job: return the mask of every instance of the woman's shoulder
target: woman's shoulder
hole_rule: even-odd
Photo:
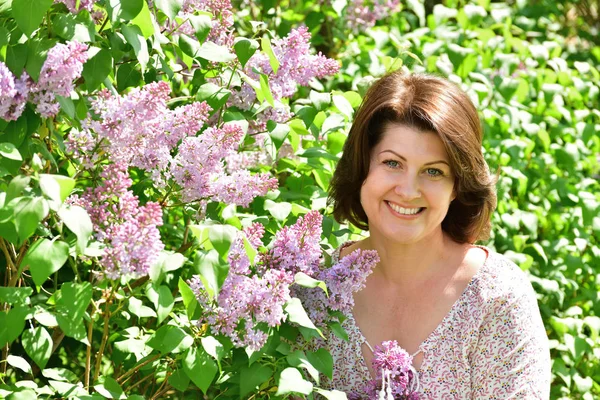
[[[474,278],[473,283],[476,291],[481,300],[487,301],[500,300],[513,300],[527,298],[536,299],[536,296],[527,273],[507,257],[489,248],[484,248],[488,251],[488,256],[484,264]]]

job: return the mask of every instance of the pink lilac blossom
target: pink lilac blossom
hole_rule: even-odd
[[[190,201],[209,198],[215,200],[247,207],[256,196],[265,195],[269,190],[277,188],[277,180],[266,174],[258,174],[252,175],[248,170],[237,170],[230,175],[226,173],[223,159],[235,153],[244,135],[241,126],[236,124],[226,124],[221,128],[210,127],[199,137],[186,138],[179,147],[179,151],[173,162],[172,173],[175,180],[182,188],[182,197],[184,201]]]
[[[65,4],[69,11],[73,13],[77,13],[82,10],[86,10],[92,13],[93,7],[97,0],[79,0],[79,8],[77,5],[78,0],[54,0],[54,4],[61,3]]]
[[[85,207],[92,221],[95,234],[95,239],[105,244],[105,252],[100,261],[106,276],[110,279],[117,279],[121,276],[129,276],[138,277],[147,275],[152,264],[158,260],[159,254],[164,248],[158,228],[162,223],[162,210],[159,204],[154,202],[147,202],[144,206],[140,206],[138,198],[128,189],[132,183],[125,164],[114,163],[105,166],[100,175],[99,184],[95,187],[89,187],[81,197],[74,195],[69,198],[69,203]]]
[[[359,0],[353,0],[346,6],[346,23],[351,30],[356,33],[363,31],[375,25],[376,22],[398,11],[400,4],[400,0],[375,0],[371,1]]]
[[[74,81],[80,77],[83,70],[83,64],[88,60],[87,45],[74,41],[70,41],[65,44],[59,43],[49,50],[47,57],[42,67],[39,78],[37,83],[30,80],[30,100],[37,105],[36,111],[45,117],[51,117],[56,115],[59,110],[59,105],[56,99],[56,95],[68,97],[74,88]]]
[[[80,145],[90,144],[97,145],[90,139],[92,130],[101,142],[101,146],[113,161],[120,162],[149,171],[158,185],[162,185],[170,175],[168,169],[173,161],[171,153],[182,139],[195,135],[203,126],[211,109],[206,102],[196,102],[170,110],[167,105],[171,90],[168,83],[162,81],[148,84],[141,88],[136,88],[126,95],[112,95],[106,90],[101,92],[92,104],[92,109],[97,115],[97,119],[88,119],[84,124],[84,132],[76,136],[68,146],[78,154],[86,154],[85,148],[78,148],[78,139],[85,139]]]
[[[316,55],[311,55],[310,42],[311,36],[306,26],[292,30],[285,38],[273,40],[272,47],[274,53],[280,64],[277,73],[273,71],[268,56],[263,52],[255,53],[245,66],[245,73],[254,79],[260,79],[254,69],[269,76],[269,84],[274,97],[277,100],[290,97],[296,93],[298,85],[306,86],[314,77],[321,78],[337,73],[340,67],[337,61],[324,56],[320,52]],[[256,96],[252,91],[243,87],[249,84],[243,83],[241,90],[241,97],[236,103],[233,95],[234,104],[244,109],[249,109]]]
[[[0,61],[0,118],[9,121],[18,119],[22,113],[26,104],[29,92],[28,80],[29,80],[27,73],[23,72],[21,78],[15,80],[14,76],[4,63]]]
[[[259,224],[253,224],[242,232],[232,244],[228,257],[231,268],[220,291],[214,300],[209,297],[199,277],[194,277],[188,282],[205,311],[203,318],[199,323],[208,323],[214,334],[223,334],[229,337],[236,347],[247,347],[253,350],[258,350],[264,346],[268,337],[265,331],[268,327],[279,326],[285,319],[283,307],[291,298],[289,286],[293,283],[294,278],[292,274],[286,271],[277,269],[268,270],[260,274],[253,274],[244,245],[244,237],[255,249],[263,245],[261,239],[265,229]]]
[[[418,376],[412,365],[412,357],[394,341],[384,341],[380,346],[375,346],[374,355],[372,363],[373,368],[376,372],[376,378],[368,382],[364,390],[369,399],[378,398],[388,400],[402,399],[403,400],[418,400]]]
[[[339,311],[347,315],[351,314],[354,305],[353,294],[364,288],[365,281],[372,271],[375,265],[380,261],[376,251],[368,250],[356,250],[329,268],[322,269],[313,277],[326,283],[328,291],[328,297],[321,288],[295,288],[292,294],[301,299],[310,318],[318,326],[324,326],[329,318],[328,310]]]
[[[319,269],[319,265],[322,260],[322,251],[320,245],[320,239],[322,231],[322,216],[318,211],[312,210],[303,217],[300,217],[294,225],[284,227],[276,233],[271,249],[264,259],[264,263],[267,268],[277,268],[283,270],[289,271],[294,275],[298,272],[302,272],[312,277]]]
[[[211,30],[207,38],[207,40],[223,46],[232,47],[234,39],[233,30],[234,19],[233,18],[232,5],[230,0],[184,0],[182,8],[179,14],[181,18],[185,19],[187,15],[193,14],[197,11],[203,11],[211,13],[213,16]],[[190,22],[188,20],[179,27],[178,31],[193,37],[195,32]]]

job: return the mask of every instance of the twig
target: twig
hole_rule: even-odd
[[[133,368],[118,378],[117,377],[117,381],[120,383],[124,383],[126,378],[131,375],[138,371],[139,369],[148,364],[160,358],[160,354],[158,354],[137,365]]]
[[[5,241],[4,239],[0,239],[0,243],[1,247],[6,259],[7,264],[10,268],[10,269],[16,273],[17,271],[16,267],[10,254],[9,253],[8,249],[6,246]]]
[[[96,358],[93,380],[95,382],[99,374],[101,365],[102,357],[108,338],[109,328],[110,310],[110,306],[112,302],[112,298],[115,288],[114,286],[106,300],[104,316],[104,324],[103,335],[101,343]]]
[[[149,399],[152,400],[159,399],[162,394],[167,391],[170,387],[167,382],[171,374],[171,372],[167,372],[164,380],[162,384],[159,388],[154,396]]]
[[[142,383],[146,381],[150,378],[154,377],[154,374],[150,374],[145,377],[141,379],[131,386],[126,389],[129,391],[129,392],[136,387]]]

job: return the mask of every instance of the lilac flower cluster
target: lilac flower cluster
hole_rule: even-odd
[[[256,223],[249,227],[232,243],[228,257],[230,268],[229,273],[216,299],[211,300],[199,277],[194,278],[189,282],[205,311],[205,318],[198,323],[208,323],[215,334],[226,334],[237,347],[248,346],[256,351],[266,343],[265,327],[279,326],[285,319],[284,306],[293,296],[299,297],[312,320],[323,326],[328,317],[328,310],[338,310],[349,314],[353,305],[352,292],[360,289],[378,258],[373,251],[355,252],[333,267],[334,272],[318,269],[323,258],[320,246],[322,216],[316,211],[311,211],[291,226],[285,227],[276,233],[269,250],[257,254],[253,268],[244,245],[244,237],[255,250],[262,247],[263,226]],[[317,279],[325,278],[330,291],[330,298],[326,297],[321,288],[312,289],[290,285],[299,271]]]
[[[264,327],[274,327],[280,325],[285,317],[283,307],[290,298],[290,287],[295,277],[288,271],[276,269],[267,270],[259,274],[253,274],[250,267],[250,261],[245,253],[244,236],[252,246],[256,248],[262,245],[261,239],[265,229],[259,224],[255,224],[245,230],[232,244],[228,257],[231,268],[227,277],[214,303],[209,297],[199,277],[192,278],[189,283],[205,311],[203,320],[198,323],[208,323],[214,333],[226,334],[237,347],[247,347],[253,350],[258,350],[264,346],[268,337]]]
[[[98,118],[86,120],[85,129],[89,132],[82,135],[90,137],[92,130],[101,142],[100,147],[108,153],[112,161],[125,163],[129,166],[137,167],[149,171],[156,182],[164,184],[165,175],[173,160],[171,153],[182,139],[197,134],[208,118],[210,107],[204,102],[197,102],[170,110],[166,104],[170,97],[171,88],[167,82],[162,81],[151,83],[140,88],[135,88],[125,96],[111,94],[105,89],[91,105]],[[83,153],[76,145],[81,139],[81,133],[68,143],[72,151]],[[91,140],[85,140],[89,144]]]
[[[347,315],[351,313],[354,306],[353,294],[361,290],[375,265],[380,261],[376,251],[370,250],[355,250],[327,269],[322,269],[314,277],[326,283],[329,294],[328,298],[321,289],[317,288],[310,289],[302,288],[292,293],[302,300],[312,321],[318,326],[324,325],[329,317],[329,310],[339,311]]]
[[[179,14],[181,18],[185,19],[187,15],[193,14],[197,11],[204,11],[213,14],[212,27],[207,39],[208,40],[217,44],[229,47],[233,45],[234,38],[233,33],[233,25],[234,23],[231,0],[184,0],[182,8]],[[188,20],[179,28],[179,31],[190,36],[194,37],[194,29]]]
[[[39,78],[37,83],[31,83],[30,91],[31,97],[31,101],[37,105],[36,111],[45,117],[51,117],[56,115],[59,110],[59,105],[56,99],[56,95],[68,97],[74,88],[73,82],[81,76],[83,69],[83,64],[88,60],[87,45],[74,41],[65,44],[59,43],[52,48],[48,52],[47,58],[42,67]]]
[[[28,79],[28,75],[24,72],[20,79],[16,79],[12,73],[3,62],[0,62],[0,118],[8,121],[15,120],[21,115],[26,104],[29,93],[29,87],[27,83]]]
[[[19,79],[15,79],[14,75],[8,69],[4,63],[0,62],[0,118],[7,120],[17,120],[22,113],[26,103],[30,101],[36,105],[36,111],[44,117],[53,117],[59,112],[59,105],[55,96],[69,96],[74,87],[73,82],[81,76],[83,65],[87,59],[87,45],[72,41],[65,44],[59,43],[48,51],[47,58],[42,67],[38,82],[34,82],[24,71]]]
[[[418,387],[418,376],[412,365],[412,357],[394,341],[385,341],[380,345],[375,347],[372,363],[373,368],[376,372],[376,378],[368,382],[365,387],[365,393],[369,399],[373,399],[378,398],[384,400],[419,400]]]
[[[95,234],[95,239],[105,244],[105,252],[100,261],[106,275],[109,279],[116,279],[123,275],[137,277],[147,275],[150,267],[157,259],[164,247],[157,227],[162,225],[162,211],[160,205],[154,202],[149,202],[140,207],[139,199],[128,189],[132,183],[127,171],[127,166],[122,163],[114,163],[105,166],[100,176],[99,184],[95,187],[89,187],[81,197],[74,195],[69,198],[69,203],[82,206],[86,209],[92,221]]]
[[[168,180],[173,179],[181,189],[181,196],[184,201],[209,200],[247,206],[256,196],[265,195],[268,191],[277,187],[277,180],[266,174],[252,174],[246,170],[237,170],[231,174],[227,173],[224,159],[236,153],[244,134],[239,124],[225,124],[221,128],[209,127],[201,135],[196,136],[208,119],[211,108],[206,102],[196,102],[170,110],[167,103],[170,97],[170,85],[162,80],[136,89],[125,95],[112,95],[106,90],[101,92],[91,105],[96,118],[89,118],[84,122],[82,131],[72,131],[66,143],[67,149],[88,168],[97,160],[98,151],[103,151],[111,161],[148,171],[157,186],[165,186]]]
[[[278,184],[276,179],[267,174],[258,174],[252,175],[248,170],[237,170],[230,175],[226,173],[223,159],[235,153],[244,135],[241,127],[236,124],[226,124],[221,128],[209,127],[201,136],[186,138],[179,147],[179,151],[172,164],[172,173],[175,180],[182,188],[182,197],[184,201],[210,198],[214,200],[246,207],[257,196],[264,195],[271,189],[276,189]]]
[[[298,85],[306,86],[314,78],[321,78],[337,73],[340,67],[337,61],[328,58],[320,53],[315,55],[311,54],[310,41],[311,35],[305,26],[292,30],[285,38],[273,40],[272,45],[273,52],[280,64],[276,74],[273,70],[268,57],[264,52],[256,52],[246,65],[244,71],[249,77],[258,80],[259,76],[255,70],[268,75],[270,87],[277,106],[259,115],[258,119],[251,128],[255,132],[265,131],[267,121],[284,122],[290,119],[292,115],[287,105],[281,101],[285,98],[289,98],[296,93]],[[254,90],[248,83],[244,82],[239,91],[232,94],[230,103],[242,109],[250,109],[256,99],[256,94]]]
[[[399,10],[400,0],[373,0],[372,2],[363,0],[353,0],[346,6],[346,20],[347,24],[352,31],[357,32],[362,31],[375,25],[377,21],[386,17]]]

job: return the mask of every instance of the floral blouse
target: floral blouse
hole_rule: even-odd
[[[547,335],[540,315],[535,293],[525,273],[505,257],[486,248],[488,256],[484,264],[477,272],[444,319],[420,346],[418,351],[423,353],[423,360],[419,371],[420,399],[549,399],[551,367]],[[324,383],[326,388],[350,392],[358,390],[370,379],[370,373],[364,360],[361,347],[363,343],[370,347],[351,315],[343,324],[351,340],[347,342],[332,334],[328,339],[328,345],[334,361],[333,380]],[[333,255],[333,263],[338,261],[340,248]]]

